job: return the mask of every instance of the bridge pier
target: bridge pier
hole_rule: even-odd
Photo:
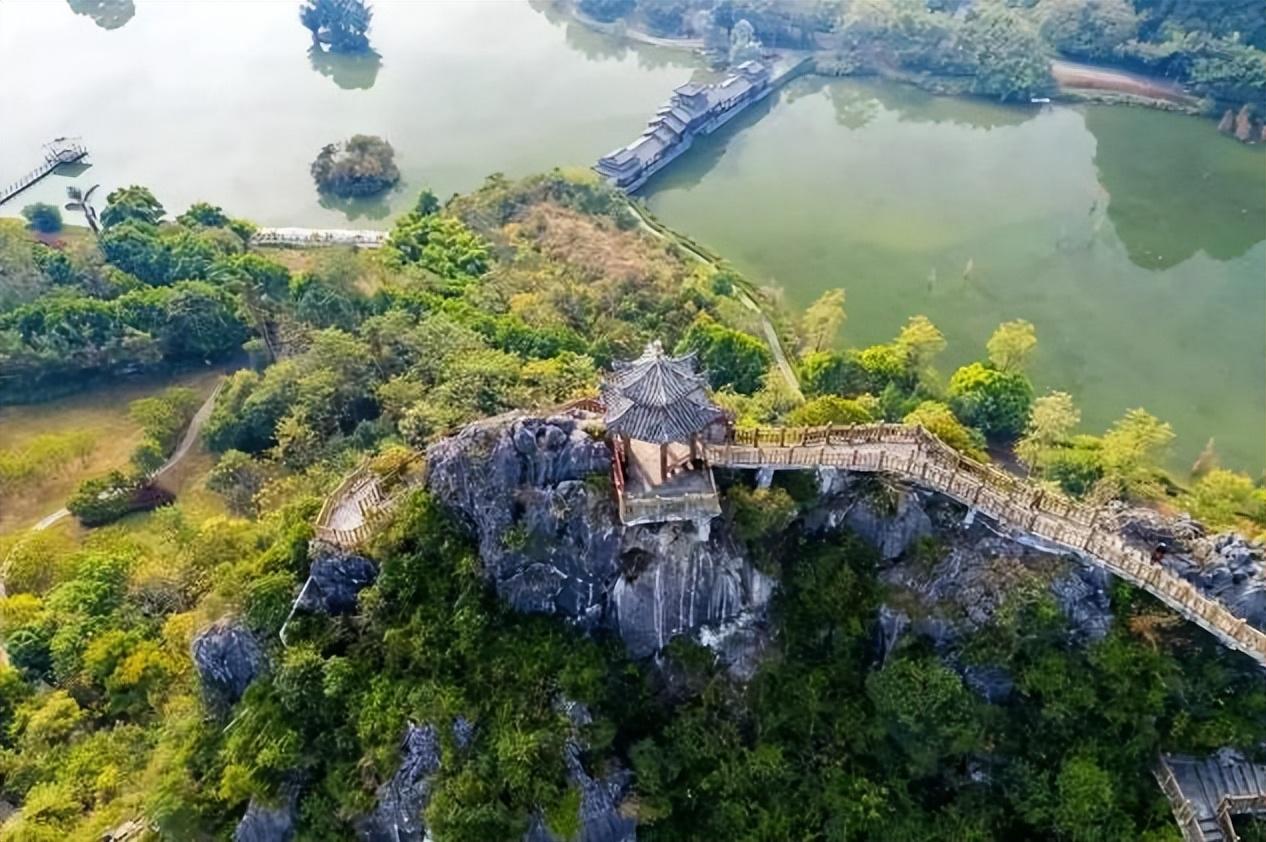
[[[761,467],[757,469],[756,480],[757,489],[767,489],[771,487],[774,474],[774,469],[770,467]]]

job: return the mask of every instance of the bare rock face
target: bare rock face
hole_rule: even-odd
[[[605,441],[589,432],[597,416],[577,411],[542,419],[515,414],[478,423],[428,449],[428,490],[463,516],[477,538],[484,570],[504,599],[520,611],[555,615],[584,629],[611,628],[618,633],[635,656],[651,656],[677,635],[707,636],[727,665],[731,658],[749,663],[764,637],[751,631],[760,625],[774,584],[747,561],[719,522],[696,525],[687,521],[626,528],[620,523],[610,485],[611,453]]]
[[[252,799],[243,817],[235,828],[233,836],[234,842],[290,842],[295,838],[294,820],[294,798],[278,806],[265,806]]]
[[[421,726],[410,724],[403,739],[401,764],[391,778],[378,788],[376,809],[356,823],[357,837],[365,842],[421,842],[428,837],[421,817],[430,799],[432,779],[440,767],[441,753],[437,729],[429,724]]]
[[[1256,140],[1257,133],[1255,130],[1253,108],[1248,104],[1244,104],[1236,116],[1235,120],[1234,135],[1239,141],[1250,143]]]
[[[633,527],[624,536],[621,574],[611,592],[612,622],[633,656],[648,656],[663,648],[673,637],[722,624],[768,602],[773,590],[773,581],[746,562],[735,544],[720,530],[701,530],[688,523],[671,523],[650,527]],[[721,638],[711,634],[708,639],[720,642]]]
[[[589,416],[579,413],[551,418],[503,417],[479,422],[427,449],[428,487],[436,497],[460,513],[475,533],[486,572],[503,598],[520,611],[558,615],[591,629],[602,623],[606,594],[617,576],[620,531],[609,494],[585,483],[609,475],[611,455],[605,442],[586,433],[580,425]]]
[[[308,579],[303,587],[295,604],[294,609],[330,615],[341,615],[355,611],[359,592],[373,583],[378,572],[375,564],[368,559],[323,542],[314,541],[311,548],[311,560]]]
[[[1225,134],[1231,134],[1234,132],[1236,116],[1233,109],[1228,108],[1224,113],[1217,126],[1218,131]]]
[[[263,670],[266,663],[263,651],[252,633],[238,622],[221,620],[196,635],[192,645],[192,657],[199,674],[204,694],[213,707],[227,709],[237,702],[250,684]]]
[[[1266,554],[1260,544],[1252,543],[1235,533],[1223,533],[1197,542],[1189,553],[1170,553],[1161,562],[1175,574],[1189,581],[1203,593],[1222,602],[1233,613],[1259,628],[1266,629]]]
[[[868,477],[863,477],[829,467],[817,471],[822,502],[806,516],[805,527],[811,533],[823,533],[846,527],[877,549],[883,561],[892,561],[907,552],[918,540],[931,534],[933,525],[916,493],[901,486],[885,486]]]

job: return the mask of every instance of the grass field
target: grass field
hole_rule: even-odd
[[[40,435],[85,430],[93,436],[93,449],[81,465],[78,461],[36,486],[0,499],[0,534],[27,528],[45,516],[63,507],[65,500],[83,478],[125,466],[141,437],[141,430],[128,416],[128,404],[132,401],[158,392],[170,386],[182,386],[194,389],[203,399],[211,393],[223,372],[219,368],[163,378],[149,378],[114,384],[45,403],[0,408],[0,450],[16,449]],[[208,457],[196,450],[180,468],[182,489],[195,484],[191,480],[193,469],[201,465],[204,470],[209,467]]]

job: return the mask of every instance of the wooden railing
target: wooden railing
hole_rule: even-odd
[[[1100,510],[1076,502],[1062,495],[961,455],[919,426],[879,424],[867,425],[735,430],[727,443],[707,445],[707,460],[718,467],[775,469],[830,467],[853,471],[890,473],[955,499],[995,520],[1000,525],[1023,532],[1058,550],[1072,552],[1143,589],[1226,644],[1266,666],[1266,635],[1226,608],[1127,543],[1119,533],[1100,527]]]
[[[1199,818],[1193,804],[1184,795],[1171,769],[1162,756],[1154,769],[1154,774],[1163,792],[1170,803],[1173,814],[1181,832],[1184,842],[1207,842],[1205,835],[1199,824]]]

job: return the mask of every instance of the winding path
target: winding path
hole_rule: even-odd
[[[224,381],[222,380],[195,413],[192,418],[175,450],[150,478],[151,483],[160,483],[166,474],[185,458],[195,443],[203,426],[213,410],[215,401],[223,386]],[[32,531],[41,531],[46,530],[71,514],[68,509],[62,508],[42,518],[32,527]]]
[[[743,469],[834,469],[892,474],[920,487],[948,496],[1010,531],[1016,541],[1051,552],[1074,555],[1150,593],[1181,616],[1212,634],[1218,641],[1266,666],[1266,634],[1127,542],[1119,532],[1101,523],[1101,510],[1083,505],[1028,481],[963,456],[920,427],[897,424],[739,430],[725,443],[707,445],[707,459],[712,465]]]

